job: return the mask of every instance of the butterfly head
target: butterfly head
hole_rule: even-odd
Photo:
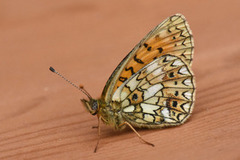
[[[81,100],[83,103],[85,107],[92,115],[96,115],[98,112],[99,108],[99,104],[97,100],[90,98],[90,100],[88,101],[84,99],[81,99]]]

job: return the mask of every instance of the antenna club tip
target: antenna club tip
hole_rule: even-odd
[[[80,84],[79,87],[79,88],[83,89],[84,87],[84,86]]]
[[[50,66],[49,70],[53,72],[56,72],[54,68]]]

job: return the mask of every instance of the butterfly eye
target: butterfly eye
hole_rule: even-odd
[[[98,109],[98,105],[97,101],[94,101],[92,105],[92,110],[97,110]]]
[[[132,99],[133,101],[137,101],[138,97],[139,96],[135,93],[134,95],[133,93]]]

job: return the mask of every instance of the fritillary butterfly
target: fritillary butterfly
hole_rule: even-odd
[[[191,65],[194,47],[192,34],[188,24],[184,16],[180,14],[176,14],[166,19],[146,35],[121,62],[114,71],[107,82],[100,99],[93,99],[87,91],[83,87],[79,87],[68,81],[87,95],[89,100],[82,99],[83,104],[92,115],[97,115],[98,119],[98,141],[95,150],[96,153],[100,137],[100,121],[118,130],[120,130],[128,126],[133,130],[144,143],[154,146],[153,144],[144,140],[133,127],[144,128],[161,128],[171,126],[176,126],[184,123],[189,117],[193,109],[195,96],[195,86],[193,73],[191,69]],[[50,66],[51,71],[60,75]]]

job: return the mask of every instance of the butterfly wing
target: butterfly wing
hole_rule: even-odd
[[[144,37],[122,61],[115,70],[109,78],[105,87],[102,94],[102,99],[107,103],[111,102],[113,94],[117,89],[119,87],[127,80],[138,71],[145,66],[151,62],[155,59],[164,55],[169,54],[174,55],[178,57],[187,65],[191,65],[193,50],[193,41],[191,32],[187,22],[184,16],[179,14],[177,14],[168,18],[157,26]]]
[[[171,55],[164,55],[144,67],[132,76],[119,87],[114,94],[112,100],[120,104],[121,106],[121,113],[125,120],[126,120],[134,126],[141,127],[145,127],[152,128],[167,126],[173,126],[181,124],[189,117],[191,112],[192,112],[195,94],[194,78],[191,69],[189,68],[189,64],[184,61],[177,56]]]

